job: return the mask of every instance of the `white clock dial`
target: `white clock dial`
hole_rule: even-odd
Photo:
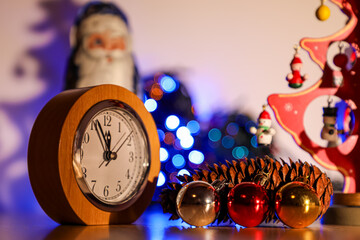
[[[142,190],[143,182],[147,175],[149,166],[149,153],[147,141],[147,137],[139,120],[131,111],[121,104],[112,106],[112,102],[105,102],[96,107],[86,115],[80,124],[74,146],[74,168],[78,178],[78,184],[85,195],[100,206],[112,206],[125,204],[135,198],[138,193]]]

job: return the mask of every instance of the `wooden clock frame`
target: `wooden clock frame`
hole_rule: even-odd
[[[145,210],[150,203],[157,184],[157,179],[160,169],[159,151],[160,145],[155,123],[151,115],[146,109],[142,101],[133,93],[121,87],[113,85],[102,85],[94,87],[69,90],[62,92],[49,101],[39,114],[34,124],[29,141],[28,156],[28,166],[30,181],[35,195],[41,207],[54,221],[64,224],[70,223],[74,224],[93,225],[118,224],[126,224],[134,222]],[[133,109],[141,120],[148,138],[150,162],[148,175],[144,182],[145,188],[128,208],[118,211],[104,211],[93,205],[83,194],[77,183],[73,167],[73,146],[77,128],[86,112],[96,104],[106,100],[115,100],[124,103]]]

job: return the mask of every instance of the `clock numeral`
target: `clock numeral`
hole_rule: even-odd
[[[120,192],[121,188],[120,182],[122,181],[118,181],[117,184],[117,186],[116,191],[119,192]]]
[[[83,139],[83,142],[87,144],[87,142],[88,144],[90,140],[90,136],[88,132],[85,132]]]
[[[94,130],[95,128],[95,121],[93,121],[95,120],[91,121],[90,130]]]
[[[97,180],[91,180],[91,183],[93,183],[92,188],[92,192],[94,192],[94,190]]]
[[[109,187],[107,184],[104,188],[104,189],[103,193],[106,198],[109,194],[109,189],[108,191]]]
[[[87,169],[84,167],[81,168],[84,179],[85,178],[88,176],[86,175]]]
[[[125,176],[127,179],[130,179],[130,176],[129,169],[128,169]]]
[[[121,123],[119,121],[118,126],[118,132],[121,132]]]
[[[128,138],[127,146],[132,146],[131,141],[131,140],[132,139],[130,135]]]
[[[111,126],[111,116],[109,115],[104,115],[104,126]]]
[[[134,154],[131,150],[129,153],[130,157],[129,158],[129,162],[133,162],[134,160]]]

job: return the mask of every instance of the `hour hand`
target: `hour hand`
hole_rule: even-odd
[[[104,153],[107,149],[107,142],[101,126],[98,120],[95,120],[95,122],[94,126],[99,139],[101,144],[104,151]]]

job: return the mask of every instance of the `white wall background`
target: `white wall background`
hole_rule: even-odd
[[[214,110],[237,110],[250,115],[255,121],[269,94],[297,92],[288,87],[284,77],[291,71],[289,65],[294,53],[293,46],[305,37],[318,37],[330,35],[344,27],[347,17],[331,1],[325,1],[331,10],[331,17],[325,22],[318,21],[315,16],[315,12],[321,0],[256,0],[250,1],[228,0],[224,1],[206,0],[188,0],[176,1],[160,0],[144,1],[116,0],[115,3],[124,10],[130,22],[134,43],[134,53],[140,73],[144,75],[160,70],[178,70],[180,77],[189,90],[200,118],[205,121]],[[48,18],[55,19],[61,31],[68,31],[73,18],[70,12],[66,17],[61,15],[66,9],[59,10],[59,15],[51,16],[39,5],[44,0],[2,0],[0,4],[0,142],[0,210],[18,210],[22,200],[14,201],[14,197],[23,197],[22,193],[14,193],[14,182],[17,186],[23,182],[28,189],[26,158],[27,139],[37,113],[49,98],[59,92],[62,87],[62,71],[52,71],[55,81],[42,79],[38,73],[41,63],[29,56],[28,51],[51,43],[56,37],[54,29],[38,32],[31,31],[31,26]],[[298,147],[289,135],[274,121],[277,133],[275,140],[279,149],[278,156],[312,161],[309,155]],[[309,73],[310,79],[303,85],[302,90],[314,84],[323,73],[304,51],[300,51],[303,62],[302,73]],[[41,99],[36,108],[27,107],[25,113],[16,110],[16,106],[37,100]],[[22,76],[14,76],[14,67],[20,63],[27,73]],[[63,53],[57,60],[60,67],[65,65],[67,53]],[[88,1],[52,1],[60,5],[64,2],[80,5]],[[65,51],[69,50],[67,41],[63,41]],[[330,173],[335,178],[341,178],[340,174]],[[33,196],[28,202],[34,202]],[[27,190],[28,195],[32,193]]]

